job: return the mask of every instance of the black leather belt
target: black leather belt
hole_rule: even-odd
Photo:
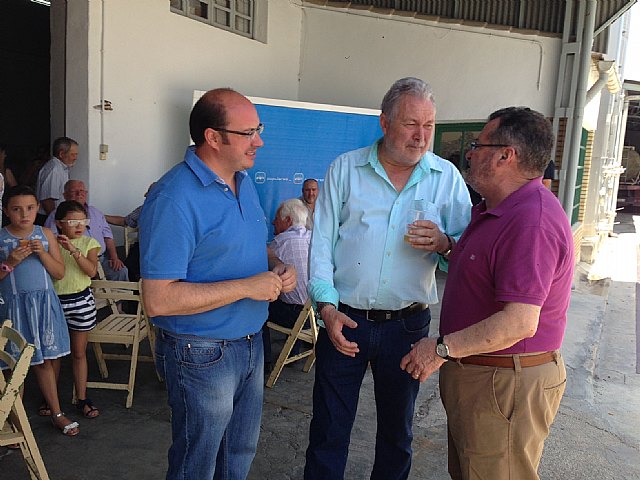
[[[341,302],[339,302],[338,310],[347,315],[352,314],[362,317],[370,321],[377,322],[382,322],[392,320],[399,320],[428,309],[428,305],[423,303],[414,303],[409,306],[399,310],[365,310],[354,308]]]

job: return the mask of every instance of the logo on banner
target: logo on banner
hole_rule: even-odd
[[[294,173],[293,179],[293,183],[296,184],[302,184],[304,180],[304,174],[302,173]]]
[[[265,183],[266,179],[266,173],[264,172],[260,172],[260,171],[255,173],[255,180],[254,180],[256,184],[261,184]]]

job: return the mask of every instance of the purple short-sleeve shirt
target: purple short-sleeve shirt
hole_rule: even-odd
[[[484,353],[509,354],[551,351],[560,348],[564,335],[573,274],[574,257],[572,232],[566,215],[556,197],[536,178],[515,191],[495,208],[487,211],[484,201],[473,208],[471,222],[451,254],[447,284],[443,298],[440,328],[441,335],[449,334],[473,325],[502,310],[505,302],[515,302],[542,306],[537,333],[531,338],[524,339],[504,350]]]

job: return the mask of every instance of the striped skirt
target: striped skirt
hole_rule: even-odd
[[[80,292],[71,294],[59,295],[59,297],[69,329],[75,331],[88,331],[92,329],[96,326],[96,308],[94,298],[90,288],[87,288]]]

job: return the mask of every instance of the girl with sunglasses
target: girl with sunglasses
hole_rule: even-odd
[[[84,234],[89,223],[86,210],[82,204],[74,200],[62,202],[56,209],[55,218],[58,231],[58,241],[65,266],[64,278],[54,281],[54,287],[59,296],[70,333],[73,375],[78,400],[77,407],[86,418],[94,418],[101,414],[86,395],[87,377],[87,369],[86,351],[88,340],[88,332],[96,327],[96,310],[95,301],[90,288],[91,280],[97,273],[98,256],[101,247],[97,240]]]

